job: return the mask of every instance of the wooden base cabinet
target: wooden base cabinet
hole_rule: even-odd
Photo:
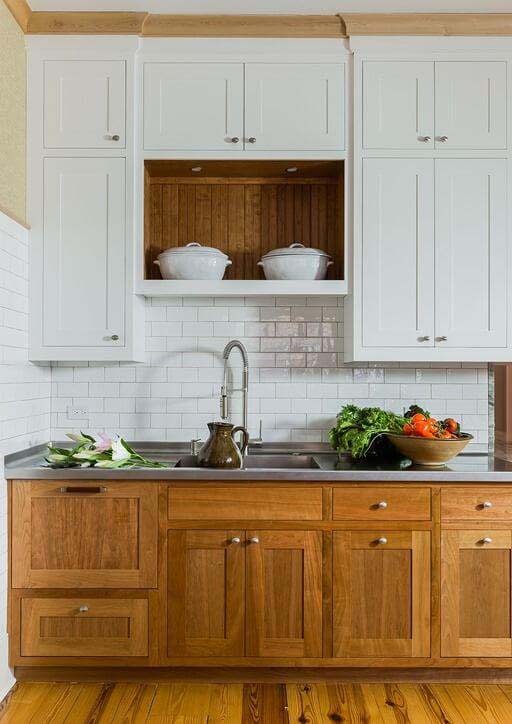
[[[375,531],[335,531],[333,538],[333,644],[335,657],[429,657],[430,651],[430,532],[405,530]]]

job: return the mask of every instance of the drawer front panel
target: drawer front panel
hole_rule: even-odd
[[[512,489],[505,490],[493,488],[458,488],[442,489],[441,494],[441,519],[446,520],[453,520],[490,521],[497,520],[512,521]]]
[[[240,520],[296,520],[301,521],[322,520],[322,489],[318,487],[273,488],[253,487],[255,488],[231,486],[227,487],[168,487],[168,518],[176,520],[221,520],[225,519]]]
[[[85,657],[148,656],[148,603],[146,599],[36,598],[29,598],[21,600],[21,656]]]
[[[404,520],[431,520],[431,497],[429,488],[407,489],[378,487],[373,488],[339,488],[334,490],[333,497],[333,520],[373,520],[377,521]]]

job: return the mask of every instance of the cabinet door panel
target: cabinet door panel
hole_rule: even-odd
[[[370,347],[429,347],[433,345],[434,314],[434,160],[402,159],[364,159],[363,166],[362,279],[363,311],[363,345]]]
[[[246,652],[248,656],[288,657],[292,656],[313,657],[322,656],[322,533],[315,531],[249,531],[247,535],[247,607]],[[260,542],[250,542],[257,538]]]
[[[507,145],[507,63],[502,61],[482,62],[460,62],[449,61],[435,63],[436,109],[436,149],[505,149]]]
[[[384,656],[389,657],[427,657],[430,652],[430,533],[425,531],[355,532],[334,532],[333,583],[333,635],[334,657]],[[380,537],[388,542],[379,544]]]
[[[511,599],[512,595],[511,566],[512,562],[512,537],[510,531],[480,529],[476,530],[448,530],[442,532],[441,565],[441,655],[449,657],[481,656],[502,657],[512,657]]]
[[[125,61],[66,60],[46,61],[44,65],[44,144],[46,148],[125,148]],[[118,135],[120,140],[115,141],[111,136]]]
[[[46,158],[44,166],[44,214],[43,277],[44,293],[43,316],[43,344],[47,346],[77,346],[118,347],[124,345],[125,314],[125,160],[120,158]],[[117,340],[112,340],[112,335],[117,335]]]
[[[442,347],[506,347],[507,340],[507,161],[499,159],[445,159],[436,161],[436,338]]]
[[[208,150],[236,151],[243,149],[243,64],[235,63],[146,63],[144,67],[144,145],[145,149]],[[239,137],[238,144],[231,141],[232,137]]]
[[[434,147],[434,122],[433,109],[434,87],[434,66],[433,62],[375,61],[368,61],[363,64],[363,143],[365,148],[398,149],[427,149]],[[430,135],[430,141],[423,140]]]
[[[168,531],[168,656],[242,656],[244,652],[244,625],[245,599],[244,534],[239,531]],[[231,542],[236,537],[240,542]]]
[[[12,584],[14,588],[137,588],[156,587],[157,515],[157,489],[153,483],[125,483],[114,481],[102,485],[86,483],[78,485],[64,481],[54,483],[46,482],[15,481],[12,490],[13,517],[19,524],[12,529]]]
[[[248,63],[245,67],[245,122],[246,150],[323,150],[344,148],[344,64]],[[247,142],[249,138],[256,138],[254,143]]]

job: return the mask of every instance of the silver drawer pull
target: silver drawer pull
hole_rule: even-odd
[[[86,605],[81,605],[79,608],[79,612],[81,613],[85,613],[89,611],[89,607]]]
[[[421,142],[427,143],[431,141],[431,137],[427,135],[426,136],[422,136],[418,137],[418,140]]]
[[[231,537],[230,542],[232,544],[239,544],[241,541],[240,537],[237,536],[232,538]]]
[[[253,544],[259,544],[260,540],[258,537],[251,537],[249,540],[250,543]]]
[[[376,506],[379,509],[386,509],[388,506],[387,502],[385,501],[379,501]]]
[[[374,541],[378,544],[382,544],[383,545],[387,544],[388,540],[386,537],[380,537]]]
[[[485,509],[489,509],[493,507],[492,502],[488,501],[484,501],[481,505],[482,508]]]
[[[485,537],[481,539],[480,543],[484,544],[488,544],[492,543],[492,538],[490,537]]]

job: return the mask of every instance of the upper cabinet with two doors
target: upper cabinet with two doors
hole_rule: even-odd
[[[217,151],[227,153],[246,151],[339,151],[344,149],[344,102],[345,68],[344,63],[257,63],[145,62],[143,71],[144,121],[144,149],[148,151]]]

